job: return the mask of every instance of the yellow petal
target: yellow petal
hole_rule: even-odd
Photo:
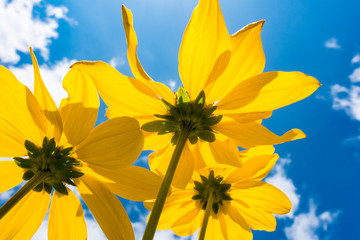
[[[239,156],[239,152],[237,146],[229,141],[230,140],[224,141],[216,140],[211,143],[203,141],[198,142],[200,152],[204,161],[208,167],[225,167],[232,166],[241,167],[241,160]]]
[[[213,82],[206,96],[208,102],[213,103],[220,100],[234,88],[239,83],[248,78],[256,75],[262,73],[265,65],[265,56],[263,52],[262,44],[260,34],[265,20],[262,20],[248,25],[231,36],[231,57],[228,65],[224,73]]]
[[[269,111],[267,112],[259,112],[241,113],[235,113],[225,114],[226,117],[229,117],[239,122],[240,123],[246,123],[250,122],[257,121],[271,117],[272,113],[273,112]],[[219,115],[221,115],[220,113]]]
[[[179,160],[172,182],[172,185],[179,188],[184,189],[190,180],[192,176],[194,168],[194,160],[193,155],[187,144],[186,144]],[[175,147],[171,143],[170,145],[149,155],[149,165],[151,170],[159,173],[164,176],[170,163]]]
[[[274,216],[270,213],[264,211],[260,209],[255,208],[251,208],[246,204],[242,204],[244,203],[240,200],[235,200],[231,201],[231,203],[232,211],[237,212],[244,218],[247,224],[251,229],[256,230],[274,231],[276,227],[276,220]],[[231,216],[234,215],[233,213]]]
[[[182,215],[180,210],[179,212],[179,209],[185,206],[191,205],[192,206],[195,201],[190,198],[194,195],[194,190],[192,189],[180,190],[176,188],[172,188],[171,195],[167,197],[161,216],[159,222],[157,229],[162,230],[169,229],[174,222],[178,220]],[[152,207],[150,203],[145,206],[149,207]]]
[[[238,210],[231,206],[233,201],[227,204],[226,201],[224,205],[224,206],[229,205],[229,206],[226,210],[226,214],[224,214],[219,218],[220,220],[220,224],[226,226],[227,233],[228,237],[229,240],[234,239],[240,239],[249,240],[253,239],[251,230],[249,229],[249,225],[245,220]]]
[[[61,118],[57,107],[53,99],[47,89],[41,77],[37,60],[35,55],[30,46],[30,52],[32,60],[34,71],[34,95],[43,109],[47,120],[48,132],[48,137],[53,138],[53,136],[58,143],[62,132],[63,127]]]
[[[79,62],[72,65],[72,69],[77,69],[90,76],[96,87],[101,97],[112,112],[112,116],[144,116],[153,117],[153,114],[166,114],[167,112],[165,108],[156,93],[151,88],[141,81],[130,77],[124,76],[111,66],[103,62]]]
[[[253,179],[254,180],[262,180],[270,172],[272,168],[275,164],[277,159],[278,159],[278,155],[274,154],[275,155],[265,155],[254,157],[245,162],[241,168],[234,169],[224,180],[224,181],[232,184],[233,183],[249,180]]]
[[[241,151],[240,152],[241,159],[243,163],[255,157],[258,157],[264,155],[271,155],[275,152],[275,148],[273,146],[269,145],[266,145],[262,146],[258,146]]]
[[[193,12],[192,16],[183,36],[179,52],[179,73],[185,88],[186,88],[189,93],[191,98],[195,99],[205,85],[208,80],[214,79],[224,71],[230,58],[230,39],[220,8],[218,0],[200,0],[198,5]]]
[[[213,240],[218,239],[231,240],[228,238],[226,238],[222,232],[221,227],[219,220],[219,215],[223,214],[221,212],[220,210],[219,212],[216,216],[214,213],[211,214],[209,218],[208,223],[206,230],[205,236],[205,240]]]
[[[139,123],[135,119],[127,117],[123,117],[119,118],[115,118],[104,122],[92,130],[88,137],[77,146],[75,150],[77,157],[85,162],[104,168],[112,169],[113,168],[117,169],[131,165],[138,157],[141,153],[144,141],[144,137],[139,127]]]
[[[35,233],[40,226],[47,212],[50,201],[50,195],[44,191],[39,193],[34,191],[31,191],[26,195],[0,220],[0,239],[22,240],[26,239],[30,239]]]
[[[165,147],[171,143],[171,139],[173,135],[174,134],[165,134],[159,135],[156,133],[151,132],[147,132],[143,131],[145,137],[144,148],[142,149],[147,150],[157,150],[161,149]]]
[[[254,208],[258,208],[270,213],[279,214],[285,214],[290,211],[292,206],[290,201],[284,193],[277,188],[270,184],[264,182],[258,181],[248,181],[250,182],[236,183],[232,185],[231,196],[234,199],[238,199],[242,201],[249,206]]]
[[[67,239],[72,240],[76,240],[87,239],[87,231],[83,211],[81,204],[79,200],[72,191],[68,189],[68,195],[59,194],[57,191],[54,191],[49,212],[48,231],[48,239],[54,240],[58,239],[59,240]]]
[[[82,198],[90,210],[103,231],[107,238],[111,240],[124,239],[130,239],[128,240],[135,239],[131,223],[128,217],[126,212],[118,198],[106,187],[106,185],[98,181],[92,177],[88,175],[83,175],[78,182],[77,187]]]
[[[86,175],[88,172],[94,176],[94,172],[106,178],[111,181],[104,180],[106,184],[111,191],[121,197],[134,201],[142,201],[146,200],[155,199],[162,181],[162,178],[150,171],[144,168],[135,166],[130,166],[122,168],[116,169],[107,169],[91,165],[93,164],[88,164],[88,167],[91,168],[92,172],[87,171],[83,171]]]
[[[63,121],[64,127],[63,135],[60,143],[65,146],[69,143],[70,145],[75,146],[87,137],[94,126],[97,118],[99,105],[100,105],[99,97],[95,87],[89,76],[75,69],[73,69],[68,72],[63,81],[63,86],[69,95],[67,99],[62,99],[60,106],[60,113]]]
[[[127,52],[127,56],[130,66],[132,72],[136,79],[142,81],[154,90],[157,95],[171,103],[175,101],[173,92],[167,87],[163,83],[155,82],[150,78],[141,65],[136,52],[138,43],[135,31],[133,27],[133,17],[131,11],[123,5],[122,10],[123,21],[126,37],[128,49]]]
[[[239,146],[243,148],[247,148],[256,146],[261,145],[273,145],[294,140],[300,139],[306,137],[302,131],[298,129],[293,129],[280,136],[277,135],[268,130],[267,128],[260,124],[255,122],[245,123],[243,124],[236,121],[230,121],[223,121],[213,127],[213,130],[217,131],[225,135],[230,138]]]
[[[271,111],[301,100],[312,94],[321,84],[316,79],[301,72],[267,72],[255,76],[244,81],[239,84],[217,104],[217,112],[218,110],[220,115],[223,109],[225,114],[226,110],[232,110],[236,109],[236,113]]]
[[[23,181],[22,176],[24,173],[23,169],[22,169],[15,164],[14,161],[0,161],[0,193],[1,193],[10,189],[21,183]]]
[[[21,84],[9,70],[2,66],[0,66],[0,89],[3,89],[1,96],[2,99],[0,103],[0,157],[6,157],[23,156],[27,154],[24,144],[25,140],[33,141],[36,145],[41,145],[44,137],[47,131],[44,113],[36,99],[28,88]]]
[[[171,229],[176,235],[183,236],[188,236],[192,234],[198,230],[200,226],[203,219],[204,213],[204,211],[195,203],[197,202],[193,200],[188,204],[184,204],[177,210],[176,215],[177,220],[171,225]]]

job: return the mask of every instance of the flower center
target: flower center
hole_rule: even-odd
[[[222,114],[217,116],[212,113],[216,110],[216,106],[211,105],[205,106],[205,95],[204,91],[201,91],[193,103],[191,102],[190,97],[184,88],[180,87],[178,91],[175,95],[175,106],[163,99],[161,99],[165,107],[168,111],[170,115],[165,115],[153,114],[158,118],[163,119],[145,123],[142,127],[143,131],[156,132],[160,135],[170,133],[174,133],[171,142],[175,145],[180,135],[180,132],[187,128],[190,131],[189,140],[192,144],[196,144],[199,138],[205,141],[211,142],[215,141],[215,133],[210,127],[220,122],[222,118]]]
[[[49,140],[46,136],[41,147],[36,146],[33,142],[25,139],[25,147],[28,153],[28,158],[15,157],[14,160],[19,167],[26,169],[25,173],[23,175],[23,180],[30,180],[33,176],[39,172],[48,172],[48,176],[32,190],[40,192],[44,189],[50,194],[53,188],[60,193],[67,195],[68,193],[67,189],[64,184],[65,183],[75,186],[74,182],[70,179],[82,177],[83,173],[79,172],[73,168],[81,163],[70,156],[73,147],[65,148],[56,145],[54,138]]]
[[[206,209],[210,195],[212,194],[212,200],[210,204],[212,204],[212,209],[215,214],[217,214],[219,209],[219,205],[223,205],[223,200],[229,201],[233,199],[228,195],[227,191],[231,188],[231,184],[222,183],[223,177],[218,176],[214,177],[214,172],[215,171],[211,170],[207,179],[204,175],[200,175],[202,182],[194,181],[195,186],[194,188],[198,193],[191,198],[194,200],[200,200],[200,204],[202,204],[202,209]]]

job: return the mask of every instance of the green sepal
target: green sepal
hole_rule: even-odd
[[[69,178],[65,178],[63,181],[70,185],[75,186],[76,186],[74,182]]]
[[[51,194],[52,190],[52,186],[50,184],[46,183],[44,183],[44,187],[45,191],[49,194]]]
[[[213,106],[209,108],[203,110],[202,115],[204,118],[207,118],[216,110],[217,106]]]
[[[198,141],[198,137],[196,136],[190,136],[189,139],[190,143],[193,145],[197,143]]]
[[[206,126],[211,126],[219,123],[222,119],[222,115],[217,115],[219,116],[215,116],[204,119],[200,122],[201,125]]]
[[[52,185],[56,191],[57,191],[62,194],[67,195],[68,195],[68,193],[67,189],[64,185],[64,184],[57,182],[53,183],[52,184]]]
[[[154,117],[155,115],[158,119],[159,118],[171,121],[175,121],[175,119],[172,115],[168,115],[154,114]]]
[[[197,133],[198,137],[205,141],[210,142],[214,142],[216,138],[214,134],[212,132],[206,131],[201,131]]]
[[[219,210],[219,204],[216,202],[215,201],[212,205],[212,208],[215,214],[217,214]]]
[[[78,178],[84,175],[84,173],[74,170],[65,170],[61,171],[62,175],[67,178]]]
[[[179,87],[177,94],[177,103],[180,104],[180,100],[182,103],[190,103],[190,97],[187,92],[183,87]]]
[[[40,192],[44,189],[43,188],[44,183],[42,182],[43,183],[39,183],[33,190],[36,192]]]
[[[28,140],[25,140],[25,145],[24,143],[26,150],[27,148],[28,154],[28,156],[34,158],[36,158],[39,154],[40,153],[39,150],[34,143]]]
[[[171,139],[171,143],[174,145],[176,145],[178,141],[180,135],[179,132],[175,132],[175,133]]]
[[[15,157],[13,158],[16,165],[22,168],[29,169],[32,167],[32,161],[29,159],[24,159],[19,157]]]
[[[142,129],[145,131],[152,132],[167,132],[165,133],[171,132],[175,132],[180,130],[180,126],[179,123],[172,121],[167,121],[155,120],[157,121],[152,121],[144,124],[141,128]]]
[[[53,154],[54,155],[56,147],[56,143],[54,138],[53,138],[51,139],[50,139],[46,145],[45,149],[44,147],[45,156],[46,158],[50,158]]]
[[[56,170],[60,170],[68,167],[72,165],[72,162],[70,158],[68,157],[64,157],[56,161],[53,165]]]
[[[233,200],[231,197],[225,194],[223,194],[222,197],[223,200],[229,200],[227,201]]]
[[[204,183],[207,183],[208,181],[208,180],[205,176],[201,175],[200,176],[201,178]]]
[[[170,111],[174,109],[175,109],[177,108],[165,100],[163,99],[160,100],[164,103],[163,104],[168,111]]]
[[[193,201],[194,200],[198,200],[203,198],[204,197],[200,194],[199,194],[192,196]]]
[[[49,141],[47,137],[45,136],[43,140],[43,149],[46,149],[46,147]]]
[[[64,156],[68,156],[72,150],[74,148],[70,147],[68,148],[66,148],[62,150],[59,152],[59,156],[64,157]]]
[[[30,179],[34,176],[34,172],[31,170],[29,170],[25,172],[22,177],[25,181]]]

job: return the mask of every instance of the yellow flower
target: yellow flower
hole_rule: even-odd
[[[276,221],[273,214],[285,214],[289,212],[291,208],[291,203],[284,193],[272,185],[265,182],[261,181],[270,171],[274,165],[278,157],[271,146],[265,146],[261,147],[256,147],[246,151],[241,152],[244,161],[243,168],[205,168],[195,172],[191,180],[188,184],[185,189],[172,188],[171,194],[167,199],[157,228],[161,230],[170,229],[176,234],[182,236],[187,236],[192,234],[200,228],[204,228],[204,217],[208,206],[209,216],[205,235],[205,239],[226,239],[230,240],[235,239],[247,240],[252,238],[251,230],[259,230],[274,231],[276,227]],[[146,202],[146,207],[151,208],[151,202]]]
[[[144,149],[159,150],[154,158],[159,156],[161,152],[170,157],[175,148],[168,143],[176,143],[178,134],[189,121],[192,129],[183,154],[183,159],[190,158],[198,153],[204,156],[213,154],[217,163],[239,167],[242,163],[237,156],[237,146],[247,148],[262,145],[272,145],[306,137],[300,129],[293,129],[280,136],[273,133],[261,124],[261,120],[271,116],[272,111],[300,100],[312,94],[320,85],[315,78],[299,72],[263,72],[265,61],[260,35],[264,21],[259,21],[248,25],[233,35],[229,35],[221,12],[218,0],[200,0],[184,33],[179,53],[179,73],[184,86],[175,94],[163,84],[152,80],[143,69],[137,56],[137,39],[133,25],[132,12],[123,6],[123,19],[128,47],[127,56],[134,78],[123,75],[105,62],[76,62],[71,68],[77,69],[91,77],[100,95],[108,107],[107,117],[131,116],[139,120],[146,132]],[[186,165],[180,159],[174,178],[175,185],[183,187],[191,177],[193,169],[204,168],[205,164],[187,160]],[[167,164],[153,160],[149,166],[164,175]]]
[[[141,201],[155,198],[161,179],[146,169],[131,165],[142,151],[144,137],[136,120],[128,117],[114,118],[99,125],[93,129],[96,121],[99,105],[99,98],[92,81],[77,70],[71,70],[64,79],[63,85],[69,95],[68,99],[63,99],[58,109],[41,78],[38,65],[34,54],[30,48],[35,74],[34,94],[16,79],[10,71],[0,65],[0,87],[3,91],[0,103],[0,156],[5,158],[14,157],[14,161],[0,161],[0,193],[12,188],[25,180],[35,183],[34,191],[30,190],[0,221],[0,239],[30,239],[39,227],[43,220],[49,207],[52,188],[54,188],[49,213],[48,239],[87,239],[87,232],[82,207],[78,198],[64,184],[74,185],[74,184],[108,239],[134,239],[131,223],[120,201],[113,193],[132,200]]]

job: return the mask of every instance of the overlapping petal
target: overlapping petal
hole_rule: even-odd
[[[22,176],[24,173],[23,169],[20,168],[16,165],[14,161],[0,161],[0,193],[1,193],[10,189],[14,187],[22,182]]]
[[[236,121],[228,120],[227,121],[223,121],[213,127],[214,130],[219,132],[227,136],[239,146],[245,148],[253,147],[260,145],[273,145],[294,140],[300,139],[306,137],[306,136],[301,130],[297,129],[293,129],[280,136],[273,133],[261,124],[255,122],[245,123],[240,123]]]
[[[129,77],[123,75],[111,66],[103,62],[78,62],[73,65],[71,69],[77,69],[90,76],[103,100],[110,109],[112,117],[125,116],[153,117],[153,113],[166,114],[166,111],[162,103],[156,93],[142,81]]]
[[[48,137],[51,138],[55,137],[56,142],[57,140],[58,142],[62,133],[63,127],[62,121],[57,107],[53,99],[47,89],[42,79],[40,74],[39,67],[36,57],[31,48],[30,47],[30,52],[32,60],[34,72],[34,95],[42,108],[47,119],[46,124],[47,122]]]
[[[265,56],[263,50],[260,35],[264,21],[262,20],[248,25],[230,37],[231,41],[231,58],[225,71],[216,79],[206,86],[207,100],[209,104],[219,101],[225,96],[237,85],[244,80],[255,75],[262,73],[265,65]]]
[[[261,112],[271,111],[301,100],[312,94],[321,84],[316,79],[301,72],[267,72],[255,76],[241,82],[217,104],[217,110],[218,114],[232,113]]]
[[[39,145],[42,144],[43,137],[46,135],[47,129],[45,116],[41,107],[29,89],[18,81],[15,77],[9,70],[2,66],[0,66],[0,89],[7,89],[2,92],[2,100],[0,104],[0,157],[6,157],[23,156],[27,154],[24,144],[25,140],[30,140]]]
[[[121,117],[108,120],[94,128],[86,139],[83,141],[76,147],[75,152],[78,158],[87,163],[104,168],[113,169],[119,169],[131,165],[141,153],[144,140],[143,134],[140,130],[139,124],[135,119],[127,117]]]
[[[131,70],[136,79],[143,81],[146,84],[153,89],[156,94],[170,103],[174,103],[173,92],[167,87],[163,84],[152,80],[145,71],[141,65],[136,52],[138,43],[135,31],[133,27],[133,19],[131,11],[123,5],[122,10],[123,21],[126,37],[128,48],[127,52],[127,56]]]
[[[82,198],[86,204],[89,208],[96,220],[102,229],[107,238],[111,240],[122,239],[134,239],[134,235],[131,224],[126,212],[118,198],[107,188],[105,184],[88,175],[84,175],[80,180],[77,186]]]
[[[48,239],[55,240],[61,240],[65,239],[72,240],[83,240],[87,239],[87,231],[82,207],[80,201],[70,189],[68,189],[68,195],[64,195],[54,191],[49,212],[48,231]]]
[[[183,36],[179,52],[179,73],[185,88],[186,88],[192,99],[195,99],[207,82],[217,78],[225,69],[229,61],[231,54],[231,47],[230,38],[220,8],[218,0],[200,0],[198,5],[193,12],[192,16]]]
[[[97,118],[98,110],[100,103],[99,97],[95,87],[89,76],[75,69],[71,69],[66,75],[63,81],[63,86],[68,94],[68,99],[62,99],[60,106],[60,113],[64,125],[64,129],[61,141],[61,145],[68,145],[75,146],[87,137],[94,126]]]
[[[40,226],[45,216],[49,206],[50,200],[50,195],[44,191],[40,192],[31,191],[23,197],[0,221],[0,239],[6,239],[19,240],[30,239],[35,233]]]

